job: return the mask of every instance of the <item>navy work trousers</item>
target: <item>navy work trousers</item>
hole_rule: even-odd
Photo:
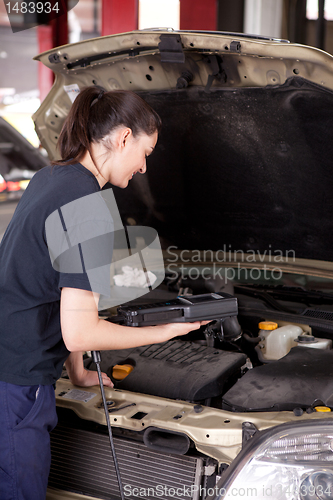
[[[54,388],[53,386],[19,386],[0,381],[0,500],[45,500],[51,458],[50,451],[50,438],[49,433],[55,426],[57,422]]]

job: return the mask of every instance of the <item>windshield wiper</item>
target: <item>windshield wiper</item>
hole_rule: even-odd
[[[294,310],[281,304],[265,290],[256,289],[251,285],[234,285],[234,290],[236,293],[239,292],[245,295],[260,299],[268,304],[276,310],[287,313],[292,314],[299,314],[299,311]]]
[[[294,287],[282,285],[270,285],[254,284],[239,285],[235,285],[235,290],[244,291],[250,291],[256,293],[263,293],[268,295],[272,299],[280,299],[303,303],[308,306],[315,305],[333,305],[333,295],[324,292],[313,290],[307,290],[301,287]]]

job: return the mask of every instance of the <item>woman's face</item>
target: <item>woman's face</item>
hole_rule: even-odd
[[[103,176],[106,175],[107,180],[113,185],[121,188],[125,188],[134,175],[138,173],[145,173],[146,169],[146,158],[151,154],[155,147],[158,136],[157,132],[149,136],[143,133],[133,137],[132,131],[128,128],[124,128],[119,130],[112,138],[112,151],[109,157],[103,166],[102,170]]]

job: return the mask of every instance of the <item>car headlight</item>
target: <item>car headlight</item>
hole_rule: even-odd
[[[245,446],[243,450],[231,465],[216,487],[214,495],[216,499],[227,500],[243,499],[268,500],[324,500],[333,499],[333,419],[279,425],[267,431],[257,433]]]

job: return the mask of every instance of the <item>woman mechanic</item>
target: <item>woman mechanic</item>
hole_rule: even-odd
[[[156,112],[136,94],[124,91],[107,92],[99,87],[87,87],[76,97],[57,142],[62,159],[36,173],[19,203],[1,243],[0,252],[0,500],[45,500],[50,463],[49,433],[57,423],[54,388],[54,384],[60,376],[64,362],[72,384],[85,387],[98,384],[97,373],[84,369],[82,351],[121,349],[162,342],[200,327],[200,322],[189,324],[176,323],[139,329],[112,324],[99,318],[96,304],[98,300],[84,275],[60,273],[52,267],[45,236],[45,222],[49,215],[70,202],[99,191],[107,182],[124,189],[134,174],[146,172],[146,158],[154,149],[162,122]],[[112,386],[111,380],[103,373],[103,381],[106,386]]]

